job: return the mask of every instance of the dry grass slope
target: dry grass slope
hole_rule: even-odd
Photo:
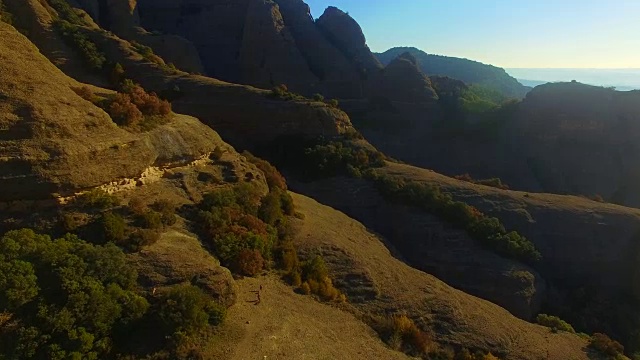
[[[304,196],[292,194],[298,210],[305,215],[305,220],[300,225],[298,244],[310,253],[319,252],[324,255],[339,285],[355,280],[354,289],[368,289],[374,295],[352,303],[355,311],[363,314],[405,312],[422,326],[434,330],[435,338],[444,343],[488,350],[501,355],[508,359],[589,359],[586,351],[587,341],[575,335],[563,333],[554,334],[547,328],[522,321],[496,305],[454,289],[432,276],[414,269],[392,256],[379,238],[368,231],[364,226],[343,214]],[[340,289],[351,295],[350,289]]]

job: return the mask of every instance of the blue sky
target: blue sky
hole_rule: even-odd
[[[369,45],[373,51],[382,51],[395,46],[414,46],[431,53],[468,58],[508,68],[640,68],[640,0],[304,0],[311,6],[313,17],[318,18],[327,6],[335,6],[347,12],[361,24]]]

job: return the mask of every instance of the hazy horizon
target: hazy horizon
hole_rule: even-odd
[[[446,2],[435,2],[420,0],[398,0],[393,2],[378,0],[363,1],[345,0],[304,0],[310,5],[313,18],[318,18],[328,6],[335,6],[350,14],[361,26],[370,48],[375,52],[383,52],[395,46],[412,46],[429,53],[470,59],[505,68],[630,69],[638,68],[640,61],[640,22],[636,19],[640,11],[640,0],[612,0],[605,2],[597,0],[524,0],[516,3],[511,0],[453,0]]]
[[[599,86],[611,87],[615,87],[619,90],[627,90],[640,89],[640,68],[624,69],[603,69],[563,68],[507,68],[506,71],[512,76],[521,81],[522,85],[535,86],[535,82],[539,82],[543,83],[550,82],[568,82],[574,80],[587,84]]]

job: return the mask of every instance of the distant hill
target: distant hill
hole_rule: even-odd
[[[402,53],[409,52],[416,57],[423,72],[429,76],[446,76],[463,81],[468,84],[478,84],[500,92],[509,97],[518,98],[523,98],[530,89],[520,83],[501,68],[466,59],[428,54],[421,50],[411,47],[398,47],[387,50],[383,53],[374,53],[385,66]]]
[[[640,89],[640,69],[586,69],[564,68],[507,68],[505,70],[523,84],[529,86],[535,86],[551,82],[568,82],[575,81],[596,86],[613,87],[620,91],[628,91]]]

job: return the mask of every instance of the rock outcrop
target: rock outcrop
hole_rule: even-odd
[[[204,71],[208,76],[227,81],[239,81],[241,74],[239,56],[243,42],[245,23],[249,6],[253,0],[197,0],[193,1],[155,0],[138,0],[138,7],[142,26],[149,31],[157,31],[161,33],[178,35],[187,39],[193,43],[197,49],[204,66]],[[260,59],[255,61],[260,64]]]
[[[430,79],[418,68],[416,60],[411,54],[405,53],[394,60],[381,71],[376,72],[371,78],[368,84],[367,89],[371,97],[383,97],[393,101],[416,103],[427,103],[435,101],[438,97],[432,86]]]
[[[285,84],[292,89],[310,89],[306,93],[317,86],[317,80],[309,68],[305,59],[296,46],[295,40],[286,26],[277,5],[273,1],[262,0],[250,1],[246,16],[244,31],[239,55],[240,73],[239,82],[249,84],[268,89],[280,84]]]
[[[346,13],[335,7],[329,6],[317,22],[318,26],[329,40],[352,62],[358,71],[365,75],[369,73],[373,73],[377,70],[382,69],[382,65],[370,50],[366,43],[365,37],[359,24],[350,16]]]
[[[322,83],[322,87],[317,91],[323,93],[328,97],[348,98],[361,96],[361,88],[358,75],[354,67],[343,53],[332,44],[321,31],[312,17],[309,6],[301,0],[276,0],[286,25],[290,30],[298,47],[308,63],[309,68]]]

